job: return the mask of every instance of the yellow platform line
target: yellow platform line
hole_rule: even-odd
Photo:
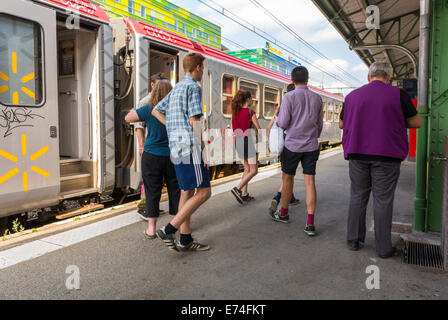
[[[17,168],[14,169],[10,171],[6,174],[4,176],[0,177],[0,184],[1,184],[8,180],[14,176],[19,173],[20,170]]]
[[[49,151],[50,148],[47,146],[44,147],[37,152],[31,156],[31,160],[34,161],[44,154]]]
[[[27,154],[27,143],[26,136],[24,133],[22,136],[22,154],[25,155]]]
[[[12,155],[9,153],[2,150],[0,150],[0,156],[1,156],[13,162],[18,162],[18,158],[16,156]]]
[[[32,166],[31,169],[32,170],[38,174],[43,176],[47,178],[51,177],[50,176],[49,172],[46,171],[34,166]]]
[[[18,92],[14,92],[13,95],[13,103],[14,105],[18,105],[19,103],[19,96]]]

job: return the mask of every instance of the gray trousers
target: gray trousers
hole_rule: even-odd
[[[366,229],[366,212],[371,190],[374,198],[374,220],[375,230],[376,252],[381,255],[388,254],[392,250],[391,235],[392,220],[394,195],[400,173],[401,162],[390,162],[351,160],[349,162],[349,172],[351,183],[351,190],[347,234],[347,240],[357,240],[365,243]]]

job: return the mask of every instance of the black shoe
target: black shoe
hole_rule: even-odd
[[[175,243],[174,236],[174,234],[166,234],[165,231],[165,227],[163,227],[156,231],[157,238],[158,237],[168,248],[168,249],[174,252],[179,253],[179,249],[177,247]]]
[[[143,220],[148,221],[148,217],[146,215],[146,210],[142,208],[143,209],[139,209],[137,212],[138,216]]]
[[[237,201],[241,204],[243,204],[244,203],[241,192],[237,187],[234,187],[231,191],[231,192],[235,197]]]
[[[304,230],[305,234],[306,233],[310,236],[314,236],[316,234],[315,230],[315,226],[313,225],[309,225],[311,226],[306,226]]]
[[[270,212],[270,215],[273,220],[279,222],[285,223],[289,223],[289,215],[287,215],[283,217],[281,215],[281,211],[279,210],[274,211],[276,212]]]
[[[242,197],[243,201],[248,202],[254,200],[256,199],[248,194],[246,195],[242,195]]]
[[[348,242],[347,240],[347,245],[348,249],[353,251],[357,251],[361,248],[360,244],[358,240],[349,240]]]
[[[300,200],[296,198],[291,198],[290,204],[293,205],[295,205],[300,204]]]
[[[394,247],[393,246],[391,252],[388,253],[383,255],[378,254],[378,258],[379,257],[383,259],[386,259],[392,257],[397,256],[399,255],[399,251]]]
[[[197,242],[193,240],[193,241],[186,245],[185,246],[180,244],[180,242],[178,242],[176,246],[177,246],[179,250],[183,252],[190,251],[206,251],[210,249],[210,246],[208,245],[202,244]]]

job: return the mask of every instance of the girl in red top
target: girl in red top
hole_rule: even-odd
[[[248,182],[258,173],[258,169],[254,139],[255,134],[254,130],[251,130],[252,123],[258,131],[261,129],[257,119],[256,113],[250,108],[252,105],[252,98],[250,92],[239,89],[232,101],[232,129],[235,136],[235,142],[238,156],[244,164],[244,172],[241,180],[237,187],[234,187],[231,192],[240,204],[255,199],[248,194],[247,189]]]

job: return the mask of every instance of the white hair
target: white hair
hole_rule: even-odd
[[[377,61],[379,62],[375,62],[370,66],[369,70],[369,74],[368,74],[370,78],[382,78],[386,79],[388,78],[392,78],[392,74],[393,72],[392,68],[389,63],[382,61]]]

